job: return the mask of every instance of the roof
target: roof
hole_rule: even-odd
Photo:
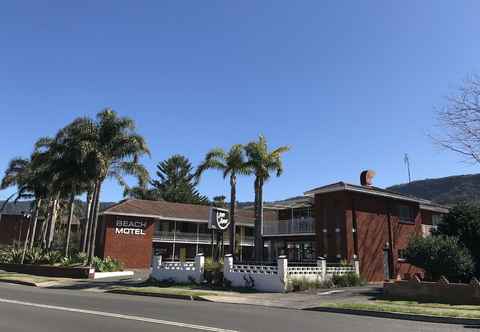
[[[444,213],[448,213],[448,208],[444,206],[439,205],[431,201],[424,199],[408,195],[403,194],[373,186],[363,186],[351,184],[343,182],[338,182],[332,184],[312,189],[303,193],[307,196],[313,196],[317,194],[340,191],[344,191],[359,192],[363,193],[377,196],[388,197],[394,199],[419,203],[421,209],[426,210]]]
[[[117,204],[110,207],[101,213],[103,215],[115,215],[134,216],[159,219],[160,220],[182,221],[202,223],[207,223],[211,206],[168,202],[166,201],[157,201],[134,199],[128,199],[122,201]],[[235,214],[237,225],[253,226],[254,220],[254,216],[253,211],[238,208]]]

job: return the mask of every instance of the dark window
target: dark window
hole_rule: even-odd
[[[405,260],[405,249],[399,249],[398,252],[398,259],[401,260]]]
[[[413,210],[410,206],[406,205],[399,205],[398,208],[398,214],[400,221],[400,222],[409,223],[415,223],[414,217]]]

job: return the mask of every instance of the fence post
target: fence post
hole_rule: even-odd
[[[326,260],[325,258],[320,256],[320,257],[317,258],[317,267],[321,267],[321,279],[324,280],[326,279]]]
[[[233,258],[232,254],[226,254],[224,258],[224,276],[228,275],[226,274],[232,271],[231,270],[233,267]]]
[[[160,268],[162,264],[162,257],[161,255],[159,256],[153,256],[153,265],[152,267],[154,272],[160,269]]]
[[[283,285],[283,289],[284,293],[287,289],[288,283],[288,261],[286,256],[283,255],[278,257],[277,262],[278,277]]]
[[[195,271],[197,275],[197,281],[200,282],[203,280],[204,272],[205,257],[204,257],[203,253],[198,253],[195,257],[195,261],[194,265],[195,267]]]
[[[353,259],[354,268],[357,275],[360,276],[360,262],[358,258],[357,257]]]

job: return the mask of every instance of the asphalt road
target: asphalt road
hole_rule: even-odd
[[[253,306],[166,299],[112,294],[95,293],[86,291],[45,289],[0,283],[0,332],[32,331],[37,332],[83,332],[170,331],[174,332],[191,331],[215,331],[219,332],[242,331],[273,331],[277,332],[290,331],[353,331],[357,332],[384,331],[392,332],[403,331],[471,331],[476,329],[453,325],[425,323],[376,318]]]

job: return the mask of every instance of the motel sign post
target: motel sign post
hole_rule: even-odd
[[[224,244],[223,237],[224,231],[228,228],[230,224],[229,211],[225,209],[215,207],[211,207],[209,211],[208,228],[212,230],[212,239],[211,243],[212,253],[212,258],[215,256],[217,259],[223,256],[223,250]],[[216,233],[217,250],[215,254],[214,247],[214,239]]]

